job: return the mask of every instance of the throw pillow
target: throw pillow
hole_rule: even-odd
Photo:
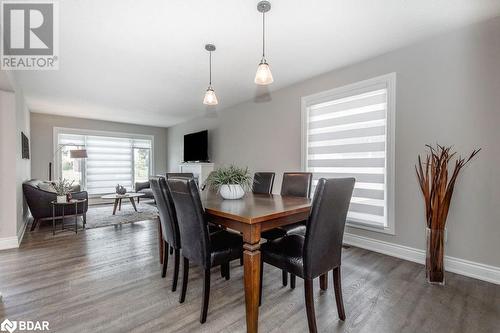
[[[53,193],[57,193],[56,192],[51,182],[40,182],[37,187],[42,190]]]

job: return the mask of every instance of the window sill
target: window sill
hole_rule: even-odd
[[[364,224],[350,221],[347,221],[346,224],[347,227],[366,230],[374,232],[382,233],[391,235],[395,235],[395,233],[394,226],[380,226]]]

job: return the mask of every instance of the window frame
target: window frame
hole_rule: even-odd
[[[150,171],[150,175],[155,175],[154,164],[154,136],[141,134],[119,132],[111,131],[93,130],[58,127],[53,127],[53,146],[52,155],[54,158],[54,179],[58,179],[62,173],[62,163],[60,154],[55,152],[59,149],[59,139],[58,141],[59,134],[72,134],[88,136],[98,136],[113,137],[143,140],[150,140],[151,144],[149,165]],[[86,164],[83,162],[82,171],[83,172],[82,179],[82,190],[86,190]],[[101,194],[91,195],[90,197],[100,197]],[[135,179],[135,171],[133,170],[132,178]]]
[[[396,102],[396,72],[387,74],[313,94],[301,97],[301,170],[307,171],[308,149],[308,107],[311,105],[355,95],[365,92],[369,87],[385,84],[387,91],[386,139],[386,173],[384,194],[386,203],[385,207],[385,211],[387,226],[375,226],[352,221],[347,221],[345,226],[388,234],[395,235],[395,152]]]

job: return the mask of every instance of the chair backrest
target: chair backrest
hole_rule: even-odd
[[[203,207],[200,198],[198,188],[194,179],[177,178],[172,178],[167,180],[170,189],[177,214],[179,224],[179,228],[183,246],[182,251],[182,256],[194,263],[202,266],[206,269],[210,268],[210,240],[208,230],[208,226],[206,221]]]
[[[162,227],[162,235],[164,240],[176,249],[180,249],[181,245],[179,229],[176,213],[171,194],[164,177],[157,177],[150,177],[150,186],[154,196],[159,213],[160,222]]]
[[[312,181],[312,173],[306,172],[286,172],[283,176],[281,191],[281,196],[288,196],[305,197],[309,198],[310,196]]]
[[[166,173],[166,177],[167,179],[174,178],[194,178],[194,174],[192,173]]]
[[[341,261],[341,254],[344,230],[347,214],[353,191],[355,180],[354,178],[345,178],[327,179],[321,178],[316,188],[313,202],[307,226],[303,251],[304,263],[304,273],[306,278],[314,278],[340,265]]]
[[[274,172],[256,172],[254,175],[252,190],[253,193],[269,194],[272,193],[273,186],[274,182],[275,174]]]

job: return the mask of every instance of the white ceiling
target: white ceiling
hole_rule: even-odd
[[[261,52],[261,14],[256,11],[257,0],[218,0],[206,1],[184,0],[152,0],[146,1],[124,0],[60,0],[60,69],[56,71],[18,71],[16,75],[32,111],[47,113],[166,127],[207,112],[201,101],[208,83],[208,55],[204,49],[205,43],[212,42],[218,47],[213,56],[213,84],[219,99],[219,110],[253,98],[257,90],[253,80]],[[270,90],[276,90],[327,71],[371,57],[450,29],[499,15],[500,1],[496,0],[288,0],[271,0],[273,10],[266,16],[267,28],[267,57],[272,69],[275,81]]]

